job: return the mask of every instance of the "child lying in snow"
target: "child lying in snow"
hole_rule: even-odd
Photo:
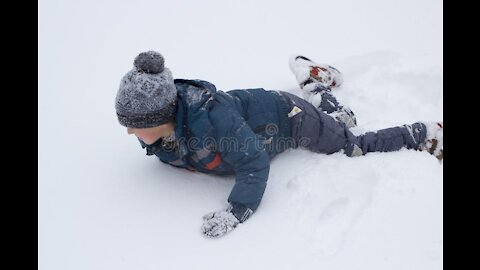
[[[148,155],[156,155],[162,162],[188,170],[221,175],[236,174],[236,182],[228,198],[229,208],[205,215],[202,231],[207,237],[219,237],[231,231],[239,224],[247,220],[258,207],[264,193],[269,173],[269,163],[273,157],[289,148],[301,147],[319,153],[329,154],[341,151],[351,157],[364,155],[370,152],[390,152],[404,148],[426,151],[443,161],[443,122],[421,122],[369,132],[356,136],[348,129],[356,125],[356,119],[352,111],[340,104],[330,92],[343,83],[341,72],[331,66],[318,64],[303,56],[293,56],[290,60],[290,67],[304,93],[304,99],[284,91],[268,91],[261,88],[218,92],[213,84],[200,80],[173,79],[171,71],[164,66],[164,57],[156,51],[142,52],[134,59],[134,68],[123,76],[116,98],[116,110],[119,122],[127,128],[128,134],[135,134]]]

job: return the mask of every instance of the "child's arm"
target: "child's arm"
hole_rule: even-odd
[[[207,216],[203,229],[204,233],[208,236],[213,237],[221,236],[230,231],[239,223],[243,222],[249,218],[259,205],[263,196],[266,186],[269,173],[270,163],[269,157],[262,145],[244,119],[234,109],[223,107],[218,107],[213,109],[210,115],[212,123],[216,130],[217,151],[221,154],[222,161],[232,165],[234,168],[236,176],[236,182],[230,194],[228,200],[231,205],[226,211],[218,212],[212,215]],[[230,146],[232,141],[234,142],[234,147],[223,147],[222,142],[228,140]],[[233,219],[233,215],[238,220],[237,224]]]

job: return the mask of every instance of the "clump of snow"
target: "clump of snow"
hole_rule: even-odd
[[[189,104],[195,104],[201,101],[205,94],[206,96],[207,92],[204,91],[199,88],[193,87],[191,87],[187,89],[186,96],[186,102]],[[208,101],[211,99],[207,100]]]

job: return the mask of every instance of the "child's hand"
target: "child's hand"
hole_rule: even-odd
[[[213,212],[206,214],[203,218],[204,222],[201,228],[204,235],[210,238],[216,238],[222,236],[231,231],[240,223],[238,219],[228,210]]]

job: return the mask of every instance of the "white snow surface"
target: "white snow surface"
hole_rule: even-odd
[[[443,120],[443,2],[438,0],[294,1],[212,1],[92,1],[39,0],[38,37],[38,124],[38,270],[148,269],[443,269],[443,165],[425,152],[406,150],[390,153],[370,153],[364,157],[348,158],[342,154],[322,155],[300,150],[288,150],[271,161],[269,182],[261,205],[250,219],[222,238],[212,240],[203,236],[200,229],[203,214],[224,208],[235,177],[221,177],[180,170],[147,156],[135,137],[127,135],[125,128],[117,123],[114,106],[116,93],[122,76],[131,69],[136,55],[142,51],[155,50],[162,53],[175,78],[210,80],[220,90],[262,87],[273,90],[284,90],[300,95],[296,81],[288,66],[289,56],[296,53],[305,55],[315,61],[332,65],[344,73],[345,82],[335,93],[338,99],[354,111],[358,121],[354,134],[407,123]]]

